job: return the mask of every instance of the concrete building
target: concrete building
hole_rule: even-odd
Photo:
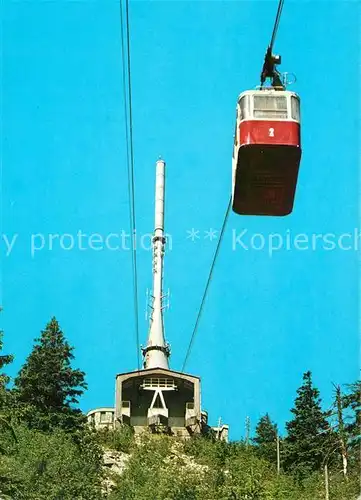
[[[87,416],[89,422],[97,428],[127,424],[133,427],[136,434],[147,428],[153,432],[161,432],[186,438],[194,435],[213,431],[219,439],[228,440],[228,425],[213,428],[208,425],[208,414],[201,411],[201,382],[198,376],[175,371],[169,368],[170,347],[164,337],[163,314],[163,262],[165,251],[164,221],[165,169],[165,163],[162,159],[157,161],[156,168],[155,225],[153,240],[153,285],[150,323],[147,344],[142,350],[144,360],[142,369],[116,375],[116,384],[115,408],[100,408],[90,411]]]
[[[112,407],[101,407],[94,410],[92,410],[87,413],[87,417],[88,423],[94,426],[98,429],[101,429],[107,427],[113,427],[115,419],[114,420],[115,413],[115,409]]]
[[[160,431],[179,436],[187,436],[200,433],[202,429],[202,419],[200,401],[200,381],[198,377],[162,368],[154,367],[134,372],[119,374],[116,378],[116,400],[115,417],[118,422],[130,424],[136,432],[141,430],[146,426],[153,431]]]

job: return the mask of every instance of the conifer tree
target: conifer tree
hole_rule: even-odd
[[[0,455],[5,453],[8,435],[16,442],[17,438],[14,430],[11,424],[11,398],[10,396],[11,392],[7,389],[7,385],[11,379],[1,370],[13,361],[13,355],[4,355],[0,354]],[[0,330],[0,353],[2,352],[3,346],[3,332]],[[0,484],[2,478],[0,474]]]
[[[54,316],[41,334],[40,338],[36,339],[33,349],[15,380],[15,394],[17,399],[26,409],[24,417],[30,427],[45,431],[51,430],[57,427],[69,430],[75,430],[83,423],[84,418],[80,410],[73,407],[78,403],[78,398],[83,394],[83,390],[87,387],[84,379],[85,373],[77,369],[72,369],[71,362],[74,358],[73,349],[66,340],[57,320]]]
[[[294,407],[291,411],[295,417],[285,425],[289,434],[286,439],[285,458],[285,465],[286,469],[294,471],[301,477],[313,471],[320,469],[330,446],[334,445],[334,439],[329,429],[329,425],[327,421],[327,414],[322,411],[318,388],[313,387],[310,370],[303,375],[303,384],[297,391]]]
[[[267,412],[263,417],[261,417],[256,427],[256,435],[252,440],[257,448],[258,455],[265,458],[273,463],[276,463],[277,457],[277,450],[276,446],[277,440],[277,425],[272,422]]]
[[[10,378],[2,371],[5,366],[9,364],[13,361],[13,355],[0,355],[0,409],[6,404],[8,390],[7,392],[6,386],[9,382]],[[0,331],[0,353],[2,352],[3,346],[3,333],[4,332]]]
[[[361,436],[361,380],[346,385],[346,394],[343,395],[342,402],[344,410],[344,427],[345,439],[347,439],[348,458],[349,458],[350,469],[360,470],[360,462],[361,458],[360,454]]]
[[[336,433],[338,438],[339,444],[339,450],[341,455],[343,467],[343,473],[345,477],[347,476],[348,460],[348,455],[347,434],[345,428],[344,416],[343,412],[344,408],[344,402],[341,391],[341,387],[338,385],[334,385],[335,389],[335,403],[337,419]]]
[[[351,411],[351,417],[346,426],[346,430],[350,435],[351,445],[360,445],[361,435],[360,431],[361,427],[361,381],[357,381],[352,384],[347,384],[347,394],[343,398],[343,407]]]

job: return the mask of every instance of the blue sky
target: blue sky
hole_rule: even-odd
[[[118,1],[6,1],[2,2],[2,233],[15,241],[9,256],[1,239],[2,272],[1,287],[5,349],[17,355],[10,372],[14,375],[29,353],[35,338],[53,314],[57,317],[69,341],[75,346],[76,365],[86,372],[89,389],[80,402],[83,410],[113,404],[115,374],[137,368],[130,251],[86,248],[61,249],[58,237],[49,249],[49,234],[90,234],[129,233],[127,174],[125,147],[119,12]],[[281,70],[295,73],[298,81],[291,88],[301,96],[303,154],[293,214],[285,218],[243,217],[231,214],[187,371],[202,377],[202,405],[215,425],[219,416],[229,425],[232,439],[243,437],[245,417],[250,415],[252,427],[267,410],[283,429],[304,371],[310,369],[326,407],[331,403],[332,384],[353,382],[359,374],[359,265],[356,238],[343,238],[343,246],[352,245],[351,251],[337,247],[330,251],[320,238],[315,248],[296,249],[295,236],[332,233],[336,239],[344,233],[359,234],[359,203],[360,107],[359,82],[360,51],[359,28],[360,3],[353,1],[286,1],[275,48],[283,57]],[[205,231],[221,227],[231,188],[231,162],[236,98],[241,91],[257,86],[264,55],[272,30],[277,1],[130,1],[136,209],[136,228],[139,236],[153,231],[155,161],[161,154],[167,162],[166,207],[166,232],[172,236],[165,263],[165,288],[171,291],[170,310],[165,313],[166,335],[172,346],[171,368],[181,369],[217,242],[205,239]],[[147,287],[151,287],[151,251],[138,250],[140,337],[146,342],[147,324],[144,315]],[[272,232],[290,238],[290,244],[270,254],[268,239]],[[249,247],[252,236],[257,248],[264,237],[264,249],[244,248],[233,240],[243,232],[242,243]],[[186,235],[194,227],[201,237],[192,242]],[[70,235],[62,243],[69,245]]]

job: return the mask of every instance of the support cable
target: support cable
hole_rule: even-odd
[[[139,331],[138,304],[138,289],[136,247],[135,243],[136,231],[135,202],[134,175],[134,159],[133,136],[132,102],[131,81],[131,66],[130,43],[129,8],[129,0],[125,0],[125,23],[123,13],[123,0],[120,0],[121,45],[122,51],[123,83],[124,106],[126,137],[126,154],[128,169],[129,216],[131,231],[131,259],[133,278],[133,294],[134,310],[135,330],[138,371],[140,368]],[[126,26],[126,33],[124,33],[124,23]]]
[[[278,8],[275,21],[270,43],[269,47],[272,51],[278,29],[281,16],[284,3],[284,0],[279,0]]]
[[[190,341],[182,368],[182,373],[184,370],[190,355],[193,345],[197,331],[203,309],[212,277],[215,265],[220,248],[226,226],[228,219],[231,207],[232,197],[230,198],[224,219],[220,235],[215,252],[211,266],[209,274],[204,292],[199,310],[194,328],[191,337]]]
[[[0,93],[0,234],[3,235],[5,230],[4,225],[4,198],[3,175],[3,166],[4,150],[3,146],[4,126],[4,121],[3,116],[4,112],[3,101],[3,87],[1,84]],[[0,258],[0,312],[4,311],[3,310],[3,304],[4,272],[4,267],[5,256],[1,251]],[[1,56],[0,65],[0,81],[3,81],[3,22],[1,16],[0,23],[0,52]]]

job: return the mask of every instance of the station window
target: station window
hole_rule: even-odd
[[[107,412],[101,412],[100,415],[100,422],[103,423],[107,422],[109,421],[108,414]]]
[[[160,377],[161,378],[154,378],[144,379],[142,386],[144,388],[176,388],[175,383],[173,379],[164,378]]]
[[[266,95],[254,95],[254,118],[270,118],[287,119],[287,100],[286,96]]]
[[[299,101],[295,96],[291,96],[291,116],[293,120],[299,121],[300,119],[300,108]]]

